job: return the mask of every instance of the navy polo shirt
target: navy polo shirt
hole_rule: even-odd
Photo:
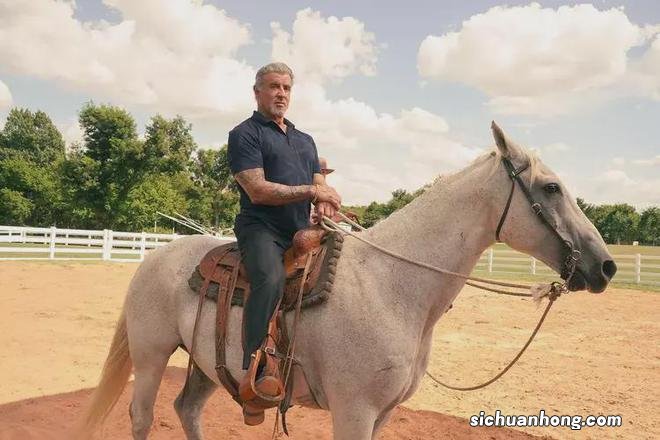
[[[272,182],[290,186],[313,184],[313,175],[320,172],[317,149],[311,136],[299,130],[289,120],[283,119],[287,127],[286,133],[273,121],[268,119],[256,110],[251,117],[244,121],[229,132],[228,145],[228,160],[232,175],[248,169],[263,168],[266,180]],[[291,239],[295,232],[308,226],[310,213],[310,200],[277,206],[272,206],[253,204],[244,189],[239,184],[240,198],[240,211],[235,220],[235,232],[239,235],[239,230],[246,225],[260,222]]]

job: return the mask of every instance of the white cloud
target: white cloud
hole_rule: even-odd
[[[630,185],[635,183],[624,171],[615,169],[611,169],[606,171],[601,175],[594,179],[599,182],[606,182],[615,184]]]
[[[606,203],[628,203],[642,209],[648,206],[655,206],[660,205],[660,180],[657,176],[647,177],[637,175],[633,178],[628,175],[625,171],[618,169],[610,169],[593,179],[586,181],[582,181],[579,187],[581,195],[590,202],[599,204]]]
[[[12,105],[13,101],[12,95],[8,87],[5,83],[0,80],[0,110],[7,109]]]
[[[630,83],[640,89],[642,93],[648,94],[656,100],[660,100],[660,34],[655,37],[653,42],[640,60],[634,64]]]
[[[296,75],[296,83],[293,89],[290,117],[302,130],[313,134],[320,154],[328,158],[330,167],[338,169],[328,179],[330,184],[335,185],[348,203],[366,203],[371,201],[389,199],[391,191],[400,188],[413,190],[431,181],[439,173],[461,167],[478,154],[478,150],[467,148],[454,139],[447,121],[438,115],[418,107],[400,110],[397,114],[381,113],[367,103],[350,98],[332,100],[327,95],[327,84],[338,81],[349,75],[358,74],[371,75],[375,73],[378,49],[374,35],[367,31],[363,23],[353,18],[324,18],[317,12],[308,9],[298,12],[290,32],[277,23],[271,25],[274,35],[272,53],[273,60],[283,61],[290,65]]]
[[[655,167],[660,166],[660,155],[656,155],[656,156],[647,159],[643,159],[633,160],[632,163],[636,165],[646,166],[650,166]]]
[[[547,153],[561,153],[566,152],[571,150],[572,148],[571,146],[563,142],[557,142],[550,144],[546,145],[541,148],[541,151]]]
[[[539,146],[533,146],[527,147],[530,151],[537,155],[544,156],[549,158],[552,157],[556,158],[561,157],[568,151],[574,150],[574,147],[564,142],[554,142],[545,145]],[[526,134],[530,134],[531,130],[525,129]]]
[[[67,149],[71,147],[75,143],[81,143],[83,139],[83,132],[80,126],[77,118],[71,118],[65,122],[57,124],[57,127],[60,131],[66,144]]]
[[[118,12],[118,22],[93,21],[83,22],[74,16],[75,4],[55,1],[0,0],[0,69],[16,75],[37,77],[86,94],[91,98],[105,100],[130,108],[139,106],[168,115],[179,113],[198,125],[212,124],[225,130],[247,117],[253,108],[252,85],[256,69],[237,57],[238,49],[251,43],[249,24],[239,22],[217,7],[195,0],[146,0],[138,2],[127,0],[104,0],[105,4]],[[430,181],[438,174],[461,167],[479,151],[465,147],[454,138],[446,119],[420,107],[406,108],[391,114],[378,112],[373,106],[353,98],[329,99],[326,86],[352,75],[376,75],[377,55],[383,47],[361,21],[351,17],[324,17],[318,12],[306,9],[298,12],[290,29],[273,22],[272,58],[290,63],[297,75],[290,115],[298,127],[314,136],[320,151],[338,171],[329,177],[349,203],[388,199],[391,191],[398,188],[413,190]],[[67,142],[75,141],[80,134],[74,121],[61,125]],[[354,164],[369,164],[371,172]]]
[[[646,168],[660,165],[660,157],[640,160],[633,160],[621,157],[614,157],[609,160],[610,167],[602,171],[590,171],[586,169],[578,173],[572,173],[561,177],[573,193],[591,203],[600,204],[627,203],[632,205],[639,209],[643,209],[649,206],[660,206],[660,176],[651,168]],[[638,165],[646,166],[641,169]]]
[[[255,69],[235,58],[236,51],[250,41],[248,26],[228,16],[223,10],[197,1],[181,0],[147,0],[136,2],[125,0],[105,0],[105,4],[121,13],[121,21],[113,25],[104,21],[82,22],[74,17],[74,2],[15,0],[0,0],[0,50],[1,68],[14,74],[32,76],[57,82],[73,89],[86,92],[95,98],[110,99],[123,105],[141,104],[162,112],[235,117],[250,110],[252,101],[249,92]]]
[[[611,161],[612,165],[620,167],[621,166],[625,165],[626,161],[624,157],[613,157]]]
[[[389,198],[391,191],[398,188],[413,190],[431,181],[437,174],[462,167],[480,152],[476,149],[467,148],[454,139],[447,122],[442,117],[420,108],[404,109],[397,114],[379,113],[370,105],[353,99],[333,100],[328,98],[322,85],[310,83],[302,83],[294,86],[292,101],[291,119],[303,130],[313,134],[320,154],[328,158],[331,167],[338,170],[329,177],[330,184],[335,185],[348,203],[366,203],[373,200],[384,200]],[[409,166],[416,166],[414,173],[407,172]]]
[[[595,100],[604,99],[603,90],[613,86],[625,78],[628,65],[627,54],[630,48],[641,44],[657,30],[651,27],[643,28],[631,23],[622,9],[599,10],[588,4],[561,7],[557,9],[543,8],[536,2],[527,6],[513,7],[494,7],[463,22],[460,30],[439,36],[429,36],[421,43],[418,54],[418,70],[424,77],[465,83],[482,91],[489,96],[489,106],[497,113],[552,115],[579,109]],[[652,72],[658,61],[650,54],[647,64]]]
[[[295,67],[296,75],[304,79],[319,81],[326,78],[340,79],[356,73],[367,75],[375,75],[378,48],[375,44],[374,34],[366,31],[363,23],[352,17],[337,18],[333,16],[324,19],[320,13],[307,8],[298,12],[292,28],[292,32],[287,32],[278,21],[270,24],[274,35],[272,55],[274,60],[285,60]]]

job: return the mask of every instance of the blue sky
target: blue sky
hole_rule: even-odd
[[[390,191],[401,187],[413,190],[440,173],[454,172],[492,144],[489,125],[493,118],[519,143],[538,150],[542,159],[564,179],[573,193],[595,203],[628,202],[638,207],[660,204],[660,89],[660,4],[655,1],[538,2],[454,1],[289,1],[285,2],[157,0],[94,0],[73,2],[0,0],[0,125],[12,105],[48,111],[70,142],[80,137],[75,115],[85,101],[106,102],[125,107],[135,116],[141,130],[153,114],[182,115],[193,123],[195,137],[201,147],[217,147],[225,142],[227,131],[249,115],[252,105],[250,86],[256,69],[274,58],[291,64],[297,75],[290,115],[299,128],[313,135],[321,152],[338,171],[330,177],[349,204],[388,199]]]

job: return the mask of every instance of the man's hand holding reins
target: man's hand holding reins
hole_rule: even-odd
[[[319,204],[323,209],[327,209],[328,205],[334,209],[335,211],[340,209],[341,205],[341,198],[337,192],[333,187],[323,184],[315,184],[315,196],[313,200],[318,209]]]
[[[334,206],[328,202],[317,202],[315,205],[315,209],[312,215],[312,223],[319,224],[323,218],[325,216],[332,219],[334,218],[338,210],[334,208]]]

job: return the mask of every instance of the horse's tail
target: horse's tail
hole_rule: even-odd
[[[89,403],[75,430],[75,439],[91,439],[93,434],[102,424],[120,397],[130,376],[132,368],[132,362],[130,357],[126,324],[126,313],[122,310],[108,354],[104,364],[100,381],[92,395]]]

